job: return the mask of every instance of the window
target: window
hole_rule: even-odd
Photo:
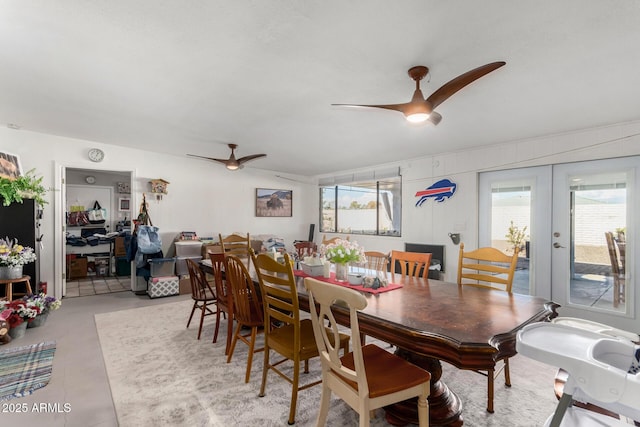
[[[384,179],[329,185],[320,185],[320,200],[321,212],[320,231],[359,234],[401,236],[401,176],[396,176]]]

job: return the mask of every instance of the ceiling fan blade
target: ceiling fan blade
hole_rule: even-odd
[[[237,160],[238,164],[240,164],[244,163],[248,161],[267,156],[266,154],[254,154],[256,155],[251,155],[242,157],[238,159]]]
[[[429,96],[426,101],[431,104],[434,109],[440,104],[461,89],[481,77],[505,65],[507,63],[500,61],[484,65],[469,71],[453,79],[445,84]]]
[[[225,164],[229,160],[227,159],[221,159],[203,156],[188,154],[187,154],[188,156],[205,159],[213,161],[216,161]]]
[[[347,107],[360,108],[378,108],[391,110],[398,111],[404,113],[404,110],[409,103],[405,103],[403,104],[399,104],[377,105],[367,105],[345,104],[330,104],[333,106]]]

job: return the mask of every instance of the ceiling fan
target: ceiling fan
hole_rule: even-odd
[[[411,102],[400,104],[376,105],[332,104],[334,106],[356,107],[379,108],[397,111],[403,113],[408,121],[414,123],[422,123],[428,121],[435,125],[441,121],[442,116],[434,110],[439,105],[458,91],[472,82],[506,64],[505,62],[501,61],[487,64],[469,71],[451,80],[438,89],[425,99],[420,88],[420,82],[428,73],[429,69],[425,66],[415,66],[409,69],[408,73],[411,78],[417,84]]]
[[[231,150],[231,154],[229,159],[220,159],[209,157],[188,154],[188,156],[202,158],[218,162],[224,164],[227,169],[232,170],[237,170],[243,168],[243,164],[249,161],[262,157],[266,157],[266,154],[258,154],[246,156],[236,159],[234,152],[234,150],[238,147],[237,144],[227,144]]]

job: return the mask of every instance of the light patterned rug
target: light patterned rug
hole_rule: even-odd
[[[114,402],[120,426],[287,426],[291,388],[289,384],[271,372],[268,378],[266,397],[258,397],[262,367],[262,353],[258,353],[254,359],[250,383],[244,383],[248,347],[239,342],[231,363],[227,364],[224,355],[225,320],[221,325],[218,343],[212,344],[214,316],[205,317],[202,340],[197,340],[197,321],[185,329],[191,306],[191,300],[95,315],[96,323]],[[512,388],[505,388],[499,378],[496,382],[495,405],[495,414],[486,413],[486,378],[473,372],[460,370],[443,363],[443,380],[463,401],[464,426],[526,427],[540,426],[553,411],[557,402],[553,394],[553,382],[556,369],[521,356],[511,358]],[[319,386],[299,392],[296,426],[315,426],[321,390]],[[358,415],[334,395],[327,426],[358,426]],[[319,359],[311,362],[311,372],[302,378],[319,378]],[[382,409],[378,410],[371,426],[387,426]]]

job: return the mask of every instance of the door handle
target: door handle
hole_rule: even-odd
[[[565,248],[565,247],[561,245],[557,242],[554,242],[553,245],[553,247],[557,249],[558,248]]]

